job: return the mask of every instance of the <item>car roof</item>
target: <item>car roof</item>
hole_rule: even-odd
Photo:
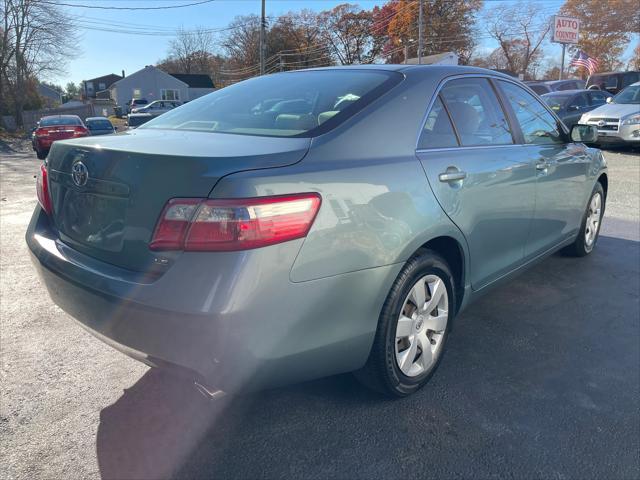
[[[338,70],[362,70],[395,71],[407,74],[422,74],[429,73],[443,77],[461,74],[478,74],[489,75],[514,80],[518,79],[509,75],[493,70],[470,66],[454,65],[420,65],[398,64],[367,64],[365,65],[352,65],[338,66],[320,67],[277,73],[274,75],[287,74],[295,74],[307,71]]]

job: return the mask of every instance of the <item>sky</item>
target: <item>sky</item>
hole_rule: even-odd
[[[57,0],[68,5],[84,5],[108,8],[81,8],[77,6],[64,6],[80,26],[78,31],[79,41],[76,50],[76,56],[66,67],[66,73],[50,80],[63,85],[70,81],[77,82],[111,73],[120,74],[123,69],[127,75],[155,63],[166,56],[168,44],[177,28],[191,29],[202,26],[210,29],[225,28],[236,15],[260,14],[261,0],[217,0],[205,4],[172,9],[135,11],[127,10],[114,10],[109,7],[164,7],[192,3],[199,0]],[[276,16],[291,11],[296,11],[306,8],[317,11],[329,9],[348,0],[266,0],[266,16]],[[562,4],[563,0],[538,0],[545,15],[554,15]],[[164,35],[138,35],[108,31],[115,28],[128,30],[151,29]],[[547,58],[560,60],[560,45],[548,44],[544,50]],[[492,40],[482,38],[477,53],[488,53],[497,46]],[[365,9],[384,4],[386,0],[350,0]],[[513,0],[485,0],[485,10],[501,3],[513,3]],[[630,55],[631,47],[626,54]]]

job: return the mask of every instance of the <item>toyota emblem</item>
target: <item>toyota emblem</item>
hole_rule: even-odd
[[[72,165],[72,177],[74,184],[80,187],[84,186],[87,182],[89,177],[87,167],[80,161],[77,162]]]
[[[602,120],[600,120],[597,124],[597,126],[602,127],[606,125],[606,122]]]

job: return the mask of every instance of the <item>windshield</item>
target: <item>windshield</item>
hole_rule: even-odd
[[[404,77],[393,71],[364,70],[321,70],[269,75],[256,78],[235,84],[193,101],[152,120],[142,128],[193,130],[251,135],[279,136],[314,136],[313,131],[327,121],[322,130],[331,128],[343,121]]]
[[[571,98],[571,95],[543,95],[542,98],[552,110],[560,110],[567,100]]]
[[[633,85],[626,88],[614,97],[613,96],[613,101],[618,104],[640,104],[640,85]]]
[[[49,126],[72,125],[82,125],[81,121],[78,117],[70,116],[61,116],[59,117],[50,117],[41,119],[40,124],[41,127]]]

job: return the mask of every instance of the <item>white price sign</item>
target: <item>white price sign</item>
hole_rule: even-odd
[[[553,34],[552,41],[556,43],[571,44],[578,44],[579,35],[580,21],[576,18],[556,15],[553,18],[552,30]]]

